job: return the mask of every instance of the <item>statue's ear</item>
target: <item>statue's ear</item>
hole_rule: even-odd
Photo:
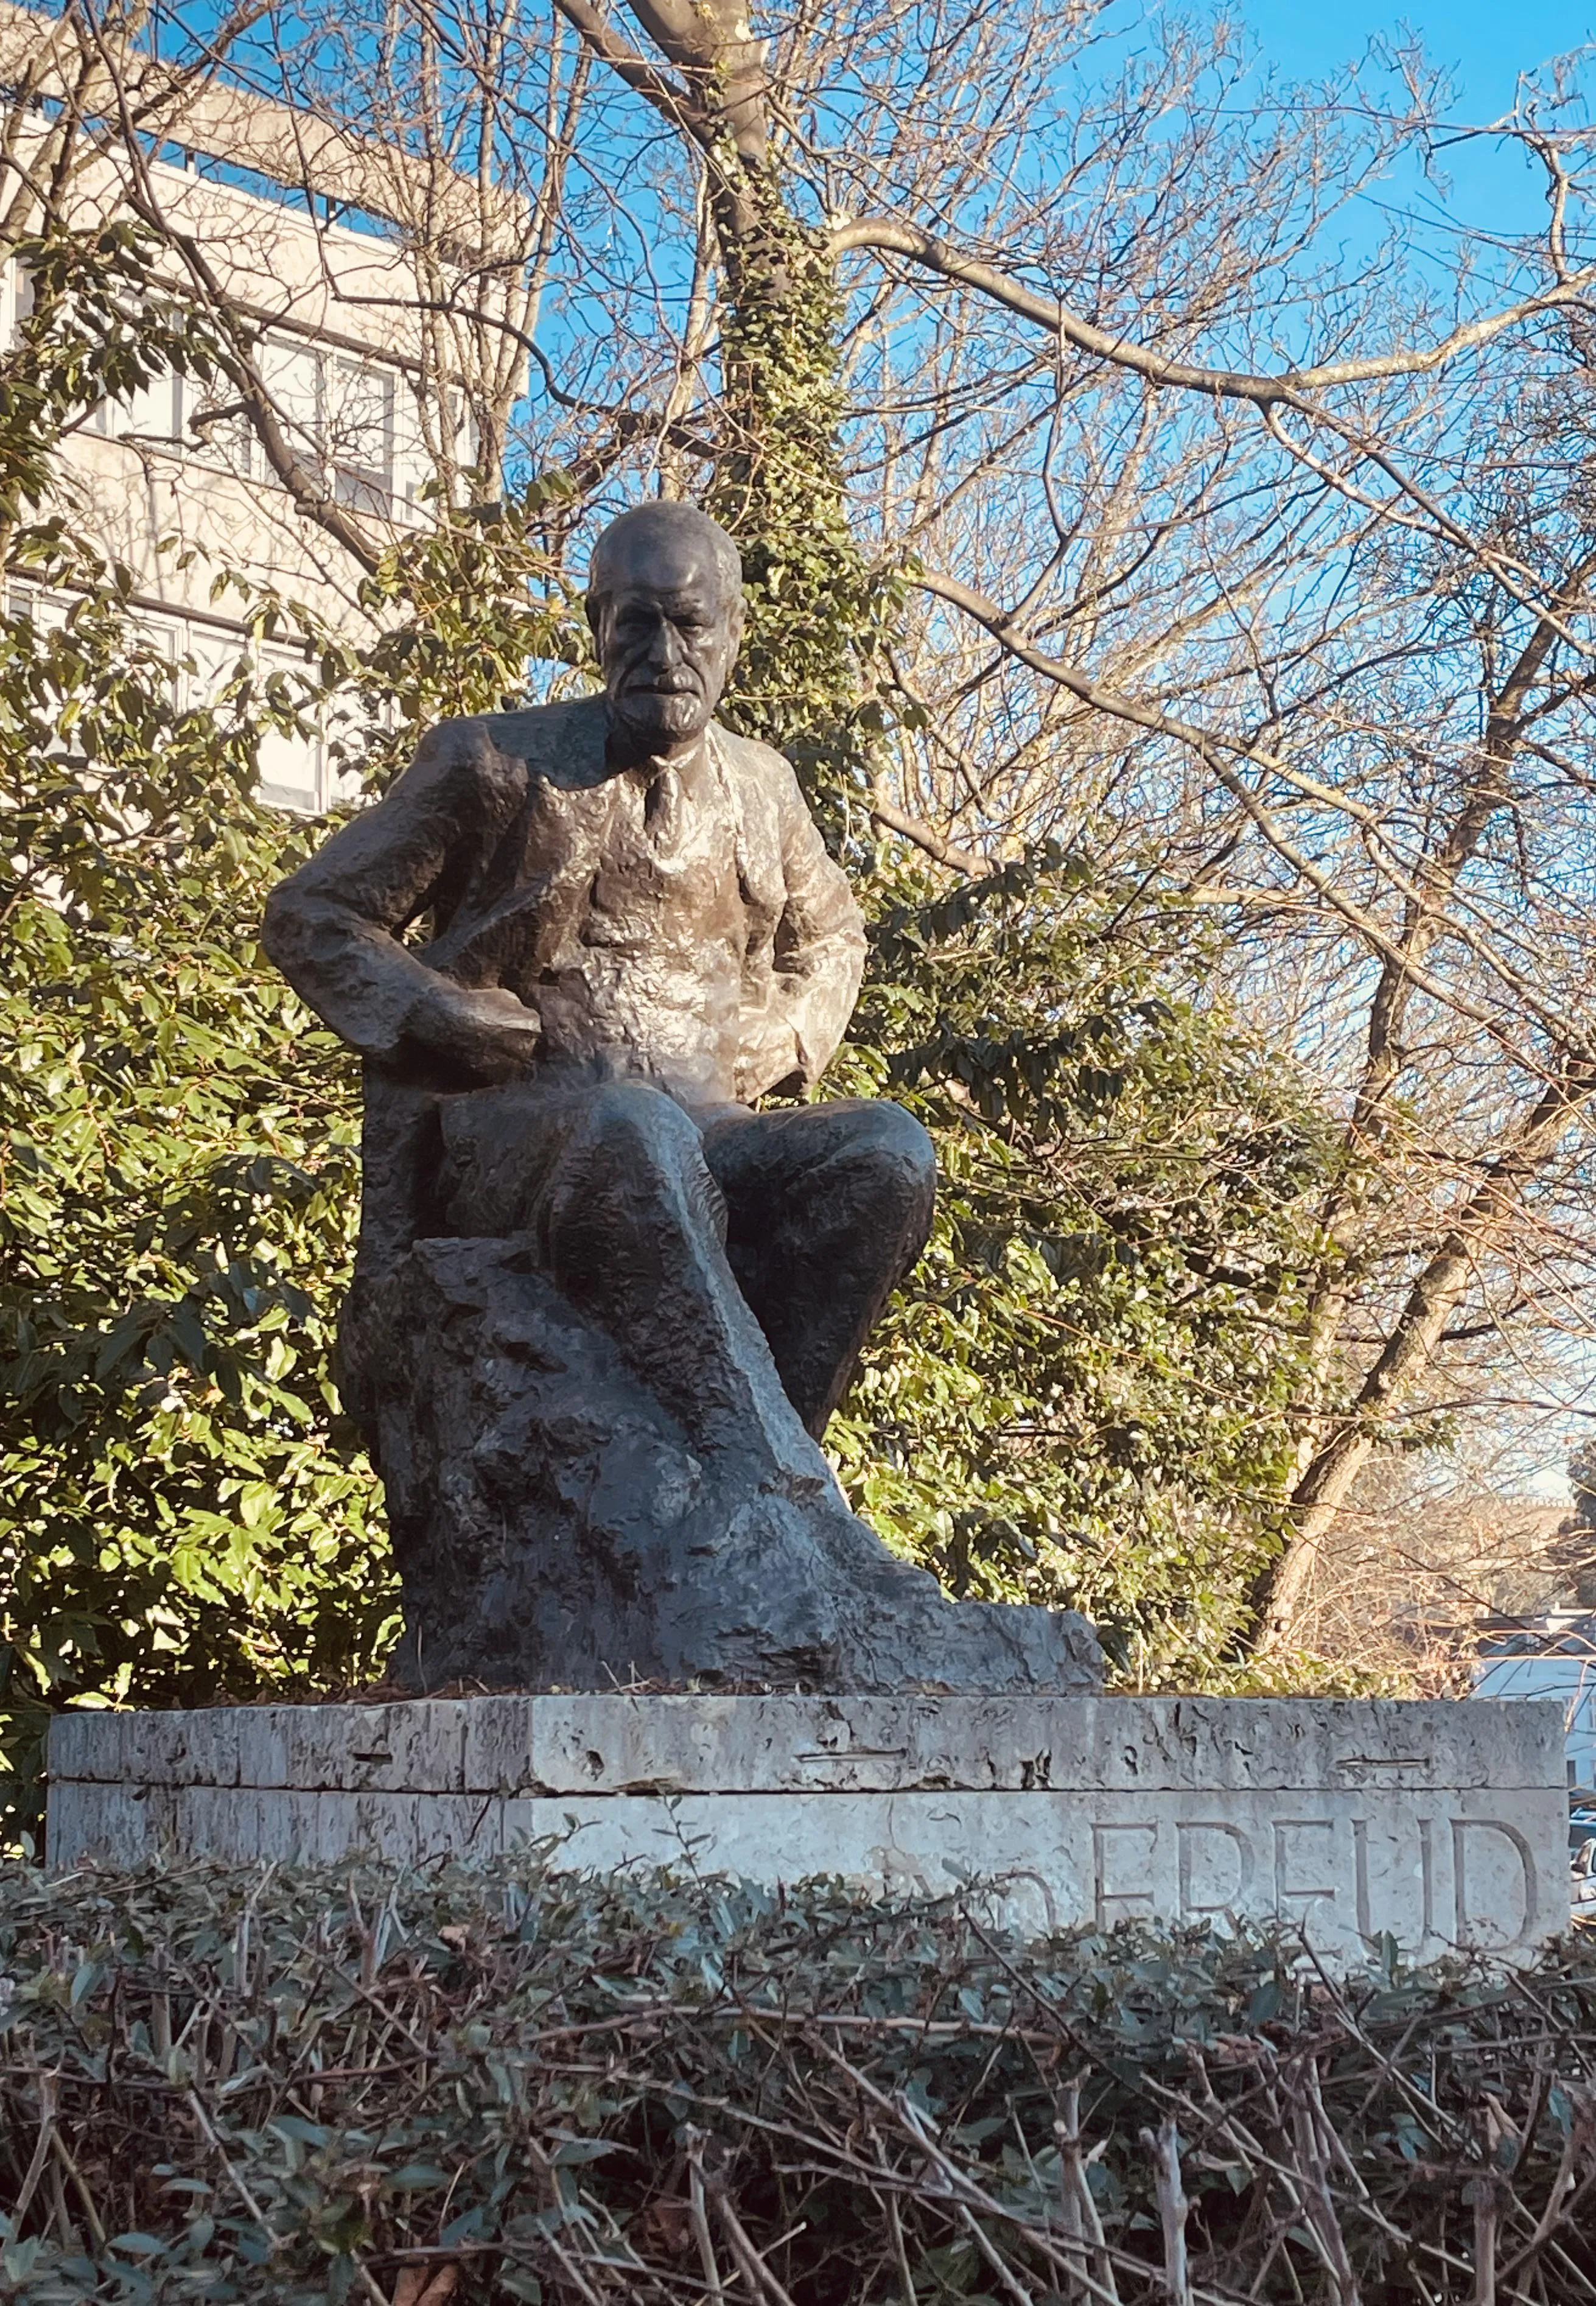
[[[585,597],[585,611],[587,622],[596,642],[600,636],[600,625],[602,605],[602,598],[589,591]]]

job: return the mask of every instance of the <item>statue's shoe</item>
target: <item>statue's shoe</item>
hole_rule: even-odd
[[[660,1598],[662,1632],[672,1653],[694,1660],[690,1678],[844,1692],[922,1690],[976,1692],[1093,1690],[1102,1686],[1102,1656],[1095,1633],[1078,1613],[1028,1605],[949,1600],[930,1574],[894,1556],[869,1526],[849,1511],[821,1458],[825,1478],[799,1484],[785,1479],[713,1509],[713,1490],[696,1524],[696,1572]]]

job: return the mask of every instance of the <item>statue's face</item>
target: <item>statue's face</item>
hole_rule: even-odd
[[[645,525],[616,545],[606,572],[609,581],[604,598],[590,610],[613,722],[619,733],[641,753],[671,753],[698,741],[713,716],[736,655],[741,626],[740,601],[727,602],[712,555],[698,539]]]

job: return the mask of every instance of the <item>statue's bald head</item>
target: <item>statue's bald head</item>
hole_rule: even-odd
[[[643,574],[660,578],[674,573],[686,559],[705,563],[712,568],[723,606],[740,618],[742,594],[741,559],[733,539],[719,524],[698,508],[680,500],[657,500],[633,507],[612,521],[597,540],[590,559],[587,596],[589,619],[614,590],[618,576]]]
[[[596,542],[590,565],[586,610],[598,648],[610,708],[612,746],[642,757],[680,750],[703,737],[735,659],[742,628],[741,566],[736,545],[725,531],[697,507],[661,500],[634,508],[613,521]]]

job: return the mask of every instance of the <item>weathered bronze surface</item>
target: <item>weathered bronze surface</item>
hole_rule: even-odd
[[[693,508],[655,503],[622,516],[594,551],[588,602],[606,685],[601,696],[441,724],[380,804],[354,816],[270,901],[267,947],[305,1000],[366,1059],[362,1252],[341,1334],[342,1380],[382,1473],[407,1610],[403,1673],[422,1687],[458,1679],[573,1687],[636,1678],[830,1687],[1089,1687],[1098,1665],[1089,1629],[1068,1613],[948,1602],[848,1512],[817,1443],[885,1299],[924,1246],[935,1185],[931,1142],[900,1107],[856,1100],[753,1111],[764,1093],[814,1084],[839,1043],[858,993],[866,941],[846,877],[827,854],[785,760],[713,720],[741,633],[740,574],[731,540]]]

